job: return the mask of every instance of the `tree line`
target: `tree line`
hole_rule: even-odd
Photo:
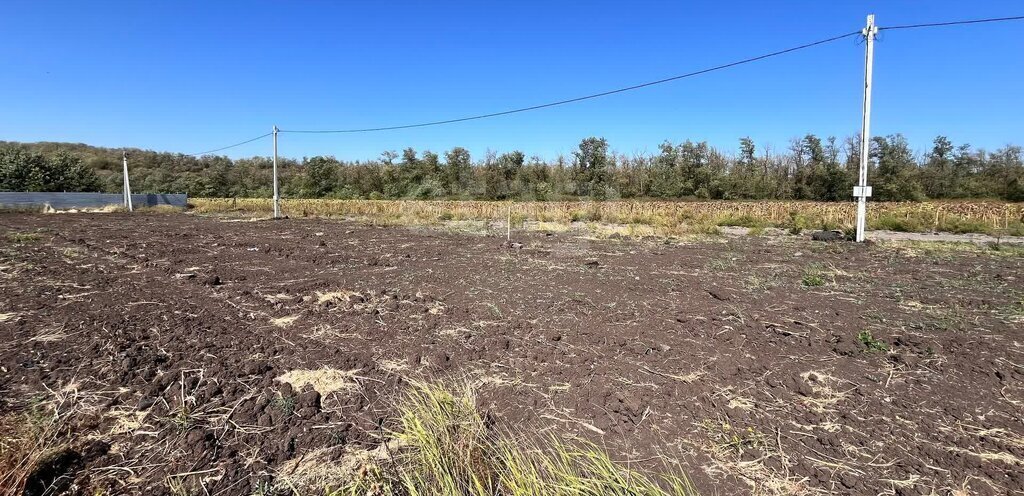
[[[476,159],[465,148],[457,147],[440,154],[427,150],[386,151],[373,161],[344,161],[327,155],[298,159],[278,158],[282,196],[300,198],[381,199],[503,199],[537,200],[647,198],[672,199],[756,199],[842,201],[851,199],[859,168],[859,136],[840,141],[809,134],[793,141],[784,151],[759,150],[751,138],[741,138],[737,150],[726,153],[700,141],[663,142],[656,153],[627,155],[613,152],[603,137],[584,138],[570,155],[547,160],[515,151],[504,153],[488,152]],[[917,156],[900,133],[871,139],[869,179],[876,201],[916,201],[928,199],[979,198],[1024,201],[1024,152],[1020,146],[1008,145],[991,153],[938,136],[928,151]],[[79,144],[0,142],[0,191],[121,191],[121,151]],[[197,197],[265,197],[271,195],[271,161],[269,156],[233,159],[223,156],[194,156],[145,150],[129,150],[131,180],[134,192],[184,192]]]

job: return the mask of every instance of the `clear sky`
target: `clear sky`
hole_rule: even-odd
[[[0,12],[0,140],[66,141],[192,153],[232,144],[269,131],[274,123],[283,129],[330,129],[395,125],[458,117],[548,102],[675,75],[857,30],[868,13],[876,13],[879,26],[1023,15],[1023,1],[717,1],[514,2],[144,1],[80,1],[6,0]],[[280,155],[295,157],[329,154],[345,159],[375,158],[384,150],[410,147],[438,151],[464,145],[478,158],[488,149],[502,152],[516,149],[548,158],[571,151],[582,137],[606,136],[613,149],[623,153],[654,152],[661,141],[702,140],[732,152],[743,135],[779,150],[806,132],[843,137],[859,132],[864,48],[851,38],[715,73],[566,106],[486,120],[428,128],[353,135],[280,135]],[[990,149],[1024,140],[1024,21],[882,33],[876,48],[873,135],[903,132],[917,151],[926,150],[935,134]],[[270,138],[223,152],[233,157],[270,154]]]

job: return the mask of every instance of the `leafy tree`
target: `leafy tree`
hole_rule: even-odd
[[[917,177],[917,166],[906,140],[900,133],[886,137],[874,137],[872,155],[877,161],[875,180],[877,186],[873,187],[875,199],[883,201],[919,201],[925,198]]]
[[[445,153],[445,164],[443,172],[444,178],[444,183],[449,192],[454,193],[462,192],[467,190],[469,185],[469,181],[471,177],[472,167],[471,157],[469,151],[461,147],[457,147]]]
[[[581,196],[589,196],[599,199],[604,198],[606,192],[604,188],[607,177],[607,171],[609,162],[608,155],[608,143],[604,138],[591,137],[583,139],[579,144],[578,150],[574,152],[574,160],[572,176],[576,186],[576,193]]]
[[[682,191],[681,180],[681,175],[677,168],[677,163],[679,159],[679,155],[675,146],[670,142],[666,140],[659,145],[660,153],[653,159],[650,189],[652,196],[666,198],[680,197]]]
[[[495,157],[492,151],[488,153],[484,163],[483,177],[485,198],[494,199],[506,199],[513,195],[515,187],[514,183],[521,172],[525,161],[525,155],[518,150]]]
[[[438,180],[441,174],[441,166],[439,158],[437,154],[428,150],[423,152],[420,162],[421,176],[424,180]]]
[[[49,157],[37,152],[29,152],[19,148],[6,148],[0,149],[0,190],[44,192],[48,191],[57,192],[66,191],[70,192],[97,191],[101,189],[101,182],[94,171],[84,165],[82,159],[65,151],[58,151]]]
[[[944,136],[939,136],[934,139],[932,149],[928,154],[922,170],[922,189],[929,198],[949,198],[961,196],[962,178],[956,177],[953,166],[955,149],[951,141]]]
[[[822,150],[822,162],[819,167],[815,169],[814,188],[816,199],[827,201],[839,201],[849,199],[852,192],[853,180],[847,174],[845,170],[839,163],[839,148],[836,144],[836,137],[829,137],[826,144]]]
[[[825,160],[825,155],[820,138],[812,134],[808,134],[803,138],[793,143],[791,147],[795,155],[794,170],[794,194],[797,199],[813,199],[821,195],[824,171],[823,167]]]
[[[987,180],[988,185],[986,189],[990,195],[1011,201],[1024,201],[1024,150],[1019,146],[1010,145],[997,150],[991,154],[988,161],[983,170],[979,171]]]
[[[334,157],[315,156],[304,161],[305,176],[303,181],[302,192],[302,196],[312,198],[321,198],[331,195],[335,190],[338,184],[338,171],[340,164]]]
[[[770,146],[756,146],[751,138],[740,139],[737,156],[726,156],[703,141],[663,142],[653,156],[637,153],[630,157],[610,151],[606,140],[594,137],[583,140],[569,159],[560,155],[550,162],[515,151],[501,154],[490,152],[476,163],[465,148],[455,148],[442,155],[408,148],[399,153],[390,150],[370,161],[344,161],[329,157],[312,157],[299,162],[282,156],[278,161],[282,194],[288,196],[355,198],[417,198],[540,199],[663,197],[807,199],[849,202],[852,183],[856,182],[859,163],[859,138],[854,136],[839,140],[808,134],[792,142],[788,150],[775,153]],[[937,136],[928,152],[917,159],[902,135],[873,138],[869,164],[869,179],[878,200],[914,200],[926,197],[986,197],[1020,201],[1024,195],[1024,166],[1020,147],[1008,146],[990,153]],[[34,191],[121,190],[121,151],[79,144],[0,142],[0,189]],[[230,159],[224,156],[196,156],[129,149],[132,186],[139,192],[185,192],[193,196],[269,196],[271,189],[271,161],[269,157]]]
[[[681,180],[681,188],[680,193],[685,196],[695,196],[699,198],[722,198],[720,181],[723,170],[723,166],[720,155],[712,152],[706,141],[697,143],[688,140],[678,146],[677,155],[677,162]]]

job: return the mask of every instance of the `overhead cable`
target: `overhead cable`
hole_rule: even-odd
[[[501,116],[548,108],[630,91],[683,79],[741,65],[832,42],[860,34],[860,30],[849,33],[765,54],[675,76],[592,94],[536,105],[508,110],[465,117],[411,124],[380,127],[331,130],[279,130],[283,133],[360,133],[415,128],[455,123]]]

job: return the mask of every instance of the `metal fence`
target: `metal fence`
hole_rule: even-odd
[[[41,192],[0,192],[0,208],[22,208],[43,207],[47,205],[55,209],[86,208],[100,208],[112,205],[121,205],[123,200],[122,194],[93,193]],[[132,202],[135,207],[148,207],[164,205],[184,208],[187,203],[187,194],[131,194]]]

